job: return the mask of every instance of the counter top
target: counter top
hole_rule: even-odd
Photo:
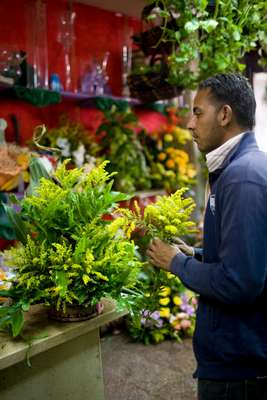
[[[127,314],[127,310],[117,311],[115,303],[109,300],[104,300],[104,309],[103,313],[88,320],[80,322],[59,322],[48,319],[47,308],[39,305],[31,307],[31,310],[24,315],[26,320],[23,332],[23,338],[11,338],[6,332],[0,332],[0,370],[11,366],[26,359],[27,356],[31,357],[42,352],[73,339],[79,336],[83,335]]]

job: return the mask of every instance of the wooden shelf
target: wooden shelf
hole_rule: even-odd
[[[139,105],[141,104],[139,100],[134,98],[117,96],[109,95],[88,95],[84,93],[78,92],[71,92],[64,91],[60,92],[61,95],[64,100],[76,101],[80,101],[82,106],[87,106],[89,107],[94,105],[94,101],[99,98],[108,99],[112,100],[113,101],[122,101],[127,102],[132,105]]]
[[[126,97],[117,96],[109,95],[97,95],[99,96],[88,95],[84,93],[79,92],[75,92],[61,91],[60,94],[63,101],[71,101],[78,102],[83,107],[91,107],[95,106],[95,100],[101,98],[105,99],[109,99],[112,101],[116,101],[127,102],[133,106],[139,105],[142,103],[137,99]],[[2,82],[0,82],[0,95],[2,96],[6,95],[14,97],[16,95],[12,92],[13,86]],[[46,91],[50,91],[49,89]]]
[[[132,17],[141,18],[141,13],[143,8],[146,4],[146,0],[133,0],[135,1],[129,0],[75,0],[76,1],[74,2],[81,3],[93,6],[125,15],[132,16]]]

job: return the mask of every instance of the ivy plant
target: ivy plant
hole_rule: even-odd
[[[234,71],[243,71],[245,67],[243,59],[245,53],[255,50],[259,51],[260,62],[266,65],[267,53],[267,9],[265,0],[257,0],[252,2],[248,0],[216,0],[212,1],[204,0],[148,0],[147,3],[155,6],[146,19],[149,22],[158,21],[160,16],[161,36],[155,48],[165,42],[172,46],[172,50],[168,55],[167,63],[169,67],[168,80],[171,84],[188,88],[194,88],[199,81],[213,74]],[[144,65],[144,71],[147,72],[148,67]],[[168,24],[171,18],[173,24]]]

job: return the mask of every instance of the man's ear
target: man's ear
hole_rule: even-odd
[[[231,122],[233,117],[233,113],[232,109],[229,105],[225,104],[226,105],[223,105],[219,111],[218,116],[218,121],[219,125],[223,127],[227,125]]]

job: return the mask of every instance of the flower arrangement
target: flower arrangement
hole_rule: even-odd
[[[61,151],[60,158],[61,160],[70,159],[72,164],[77,167],[81,167],[85,162],[95,165],[95,160],[91,153],[96,151],[97,144],[88,131],[79,123],[70,120],[66,115],[62,115],[59,120],[58,126],[57,127],[46,130],[44,135],[40,138],[39,145],[49,148],[57,148]]]
[[[51,179],[41,178],[39,185],[35,187],[32,194],[25,197],[20,203],[21,209],[20,214],[13,215],[14,225],[21,241],[19,245],[3,252],[4,264],[10,267],[15,273],[15,277],[10,280],[12,284],[8,290],[0,290],[0,296],[12,298],[12,305],[1,305],[0,310],[0,328],[10,328],[13,336],[19,335],[22,329],[24,320],[23,314],[33,304],[42,303],[47,306],[65,312],[67,305],[77,305],[87,308],[95,305],[104,297],[109,297],[122,302],[127,302],[127,297],[122,295],[123,289],[130,289],[134,287],[139,270],[142,263],[137,259],[134,243],[125,236],[122,230],[103,217],[108,214],[116,207],[119,202],[128,198],[125,194],[112,191],[112,175],[105,170],[106,162],[86,173],[83,168],[67,169],[67,161],[57,168]]]
[[[152,187],[156,188],[163,187],[168,193],[173,192],[181,186],[193,184],[196,173],[196,169],[190,160],[188,153],[185,149],[186,145],[190,144],[192,140],[190,133],[188,130],[181,127],[182,118],[176,108],[167,108],[167,123],[158,130],[153,131],[151,135],[142,135],[142,142],[145,149],[145,153],[151,170]]]
[[[111,173],[115,171],[118,172],[114,178],[114,185],[116,189],[128,193],[132,193],[136,191],[150,188],[151,183],[150,178],[150,173],[139,137],[136,130],[140,129],[136,115],[132,112],[130,108],[120,109],[114,104],[108,109],[104,110],[104,121],[98,128],[96,133],[100,140],[100,152],[97,153],[98,156],[109,160],[108,171]]]
[[[158,343],[165,339],[170,338],[179,340],[186,335],[191,335],[193,331],[194,327],[196,300],[195,296],[185,288],[177,277],[163,270],[159,270],[146,263],[142,271],[139,275],[139,295],[135,301],[135,306],[128,320],[128,328],[132,337],[147,343],[153,342]],[[184,194],[188,189],[184,188],[177,191],[173,195],[159,197],[156,202],[145,207],[143,215],[136,201],[134,210],[122,209],[120,208],[115,211],[121,215],[113,221],[114,225],[124,230],[126,235],[132,235],[136,237],[136,231],[142,232],[141,239],[139,248],[145,250],[147,245],[152,237],[158,237],[170,243],[178,236],[191,235],[196,232],[195,227],[195,223],[189,220],[195,205],[191,197],[185,198]]]

